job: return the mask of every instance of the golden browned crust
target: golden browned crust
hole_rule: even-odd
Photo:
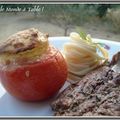
[[[36,29],[35,28],[31,28],[23,31],[21,31],[11,36],[4,42],[0,44],[0,53],[7,53],[11,54],[9,53],[14,54],[18,53],[28,50],[30,50],[47,41],[48,37],[48,34],[44,34],[40,32]]]
[[[21,31],[11,36],[4,42],[0,44],[0,65],[1,63],[7,65],[8,65],[13,62],[18,63],[18,61],[29,60],[36,60],[37,57],[41,57],[47,50],[49,45],[48,40],[48,34],[45,34],[38,31],[37,29],[32,28],[30,29],[26,29],[28,30]]]

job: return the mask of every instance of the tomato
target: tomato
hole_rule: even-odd
[[[67,78],[67,66],[64,58],[60,52],[60,51],[52,47],[50,47],[48,51],[41,57],[39,61],[37,61],[37,60],[31,63],[27,64],[22,64],[21,62],[21,65],[17,67],[13,64],[12,65],[12,69],[0,69],[0,74],[1,82],[5,89],[13,96],[22,100],[29,101],[35,101],[44,100],[49,98],[55,95],[63,85],[65,82]]]

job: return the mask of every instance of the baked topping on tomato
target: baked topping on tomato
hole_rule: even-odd
[[[21,31],[9,37],[6,42],[1,43],[0,48],[0,61],[5,64],[7,64],[7,65],[15,60],[23,61],[24,60],[31,59],[31,60],[36,58],[37,56],[41,56],[43,53],[47,51],[49,43],[48,45],[48,34],[44,34],[38,31],[37,29],[32,28],[27,30]]]
[[[47,46],[48,42],[48,35],[46,34],[44,34],[40,32],[36,29],[34,28],[30,28],[32,29],[26,29],[28,30],[21,31],[11,36],[7,39],[7,41],[0,45],[0,53],[7,53],[14,54],[26,51],[27,50],[31,50],[35,48],[36,47],[43,46]]]

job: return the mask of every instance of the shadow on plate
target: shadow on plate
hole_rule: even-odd
[[[0,99],[0,116],[52,116],[53,114],[52,110],[51,109],[50,104],[53,99],[54,98],[47,100],[49,101],[39,102],[28,102],[20,101],[15,98],[11,96],[7,93],[5,93]]]
[[[70,85],[69,81],[68,83],[67,81],[60,90],[57,95],[56,95],[50,99],[42,102],[27,102],[21,101],[13,97],[7,93],[5,91],[5,94],[1,97],[0,98],[0,117],[3,116],[53,116],[53,113],[50,105],[52,101],[56,98],[59,93],[63,91],[66,87]]]

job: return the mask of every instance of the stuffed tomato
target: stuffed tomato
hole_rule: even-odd
[[[64,84],[67,78],[67,66],[64,58],[60,52],[60,51],[50,45],[49,44],[48,39],[48,35],[44,34],[33,28],[31,29],[25,30],[17,33],[8,38],[8,40],[2,44],[1,43],[0,50],[0,76],[1,82],[5,89],[13,96],[22,100],[29,101],[35,101],[44,100],[51,97],[56,94],[59,90]]]

